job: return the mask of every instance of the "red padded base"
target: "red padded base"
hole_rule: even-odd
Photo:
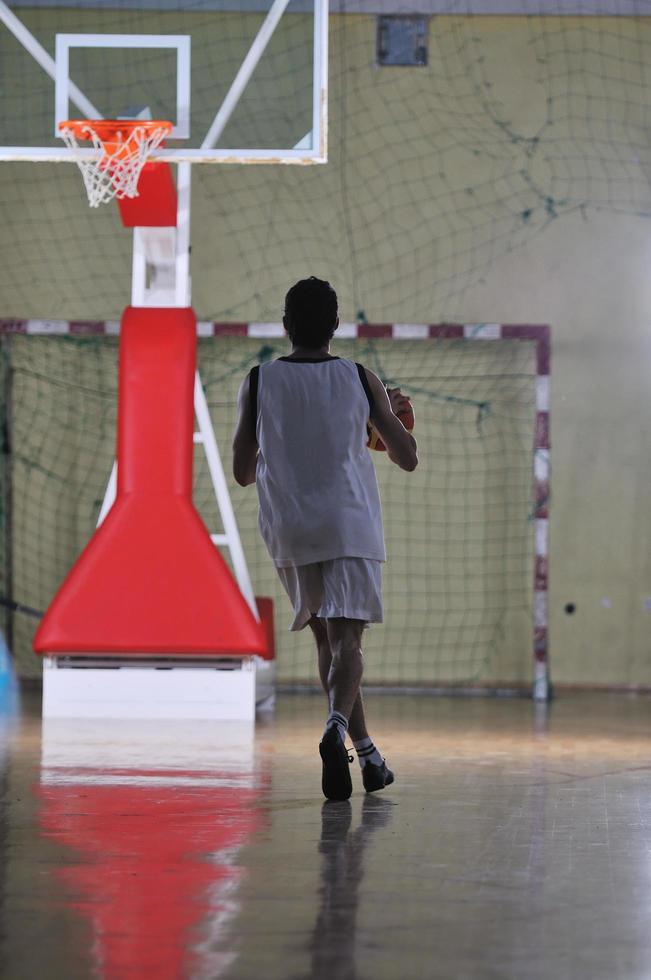
[[[192,505],[181,497],[142,497],[123,495],[115,504],[70,573],[43,620],[33,643],[38,652],[118,652],[122,654],[193,654],[266,653],[266,636],[254,619],[229,570]]]
[[[67,577],[43,619],[33,642],[38,653],[166,654],[268,654],[265,626],[257,622],[191,501],[194,414],[193,395],[196,346],[196,320],[191,309],[126,309],[121,332],[118,443],[118,474],[116,502]]]

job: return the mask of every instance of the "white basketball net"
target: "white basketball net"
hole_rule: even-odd
[[[80,148],[76,134],[69,127],[61,128],[61,135],[66,144],[75,154],[76,161],[81,171],[91,207],[96,207],[113,199],[132,198],[138,196],[137,185],[143,167],[150,155],[169,133],[169,128],[161,127],[152,129],[136,126],[126,133],[123,141],[112,151],[106,147],[104,140],[94,131],[91,123],[84,127],[82,138],[92,142],[94,149],[100,151],[100,156],[93,158],[87,158],[79,153]]]

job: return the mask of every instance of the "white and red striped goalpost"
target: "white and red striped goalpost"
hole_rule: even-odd
[[[507,340],[533,344],[535,351],[535,422],[532,435],[532,510],[534,566],[532,570],[533,589],[532,642],[532,694],[535,701],[547,701],[551,694],[548,637],[548,564],[549,542],[550,430],[550,328],[546,325],[480,323],[476,324],[395,324],[343,323],[338,327],[337,338],[349,340],[427,341],[432,340],[462,340],[480,343],[495,342]],[[119,332],[119,323],[110,321],[26,320],[0,320],[0,333],[7,334],[89,336],[116,336]],[[196,328],[199,337],[222,337],[268,339],[281,339],[285,336],[282,324],[265,322],[231,323],[199,321]]]

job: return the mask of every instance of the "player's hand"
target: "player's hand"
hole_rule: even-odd
[[[393,413],[397,416],[402,412],[407,411],[410,407],[410,402],[407,396],[402,393],[399,387],[394,388],[387,388],[387,393],[389,397]]]

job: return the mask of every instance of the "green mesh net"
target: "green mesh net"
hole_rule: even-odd
[[[415,473],[403,473],[381,453],[373,453],[380,484],[389,561],[384,567],[385,625],[370,628],[366,643],[368,683],[410,685],[528,683],[532,670],[533,458],[536,365],[533,341],[392,340],[337,340],[337,353],[368,365],[388,384],[400,384],[414,402],[421,462]],[[30,648],[37,620],[28,610],[43,610],[94,529],[113,460],[115,441],[117,368],[116,339],[22,336],[4,337],[5,375],[10,368],[10,455],[5,455],[4,480],[10,472],[12,492],[4,541],[5,598],[19,604],[11,614],[11,638],[22,674],[36,674],[39,665]],[[290,634],[291,609],[258,533],[256,489],[238,487],[228,473],[238,385],[251,367],[286,351],[282,341],[218,337],[199,341],[199,368],[229,480],[235,513],[256,594],[273,596],[276,613],[279,680],[290,683],[316,679],[311,634]],[[194,500],[210,532],[222,532],[221,520],[202,447],[195,447]]]
[[[464,295],[504,257],[524,249],[553,223],[598,212],[645,217],[651,215],[648,66],[651,62],[651,18],[647,16],[559,17],[566,4],[532,0],[520,7],[528,16],[475,16],[469,0],[454,2],[428,19],[428,60],[422,67],[377,66],[377,16],[360,13],[373,2],[341,2],[330,21],[329,163],[312,167],[195,167],[193,173],[193,302],[201,320],[277,321],[282,297],[292,281],[313,272],[331,280],[338,289],[345,320],[364,310],[370,322],[465,322]],[[118,319],[130,291],[130,242],[113,207],[89,212],[75,165],[17,163],[0,167],[0,189],[12,247],[0,269],[4,316]],[[110,6],[76,1],[67,5],[15,5],[16,13],[50,53],[56,32],[175,33],[192,36],[192,145],[198,146],[261,23],[270,2],[113,2]],[[285,145],[307,133],[310,98],[310,3],[291,4],[219,146]],[[154,118],[168,118],[174,111],[174,64],[166,53],[78,49],[70,62],[76,82],[108,116],[134,104],[149,104]],[[53,83],[10,33],[0,27],[0,57],[7,83],[0,93],[0,144],[53,143]],[[612,13],[651,13],[647,0],[611,0]],[[392,9],[404,15],[429,4],[396,1]]]
[[[565,5],[534,0],[519,8],[527,16],[477,16],[470,0],[452,3],[427,20],[428,64],[417,67],[378,66],[377,22],[372,1],[339,0],[330,23],[329,163],[322,167],[194,167],[192,187],[193,304],[201,321],[278,321],[287,286],[307,274],[327,277],[338,290],[342,320],[387,323],[463,322],[492,312],[476,309],[480,288],[491,276],[490,305],[509,308],[494,291],[500,263],[521,256],[552,226],[606,214],[642,222],[649,219],[651,17],[648,0],[611,0],[610,16],[562,17]],[[339,352],[366,362],[384,378],[398,380],[415,399],[422,464],[407,477],[378,457],[390,558],[386,571],[387,624],[370,632],[367,643],[369,681],[410,683],[529,680],[531,643],[533,345],[525,343],[381,342],[339,345]],[[2,340],[5,369],[4,418],[10,420],[12,455],[3,454],[3,594],[27,608],[42,610],[93,529],[112,459],[115,421],[115,342],[109,339],[15,337]],[[88,210],[79,173],[73,165],[13,162],[0,165],[0,190],[7,247],[0,265],[1,317],[117,321],[131,293],[131,241],[114,208]],[[271,3],[262,0],[71,2],[67,5],[15,2],[11,6],[50,54],[56,32],[177,33],[193,37],[193,144],[199,143]],[[269,146],[302,138],[310,124],[310,0],[293,1],[220,145]],[[167,55],[76,51],[70,63],[75,80],[108,115],[145,103],[157,117],[169,117],[175,89]],[[53,83],[11,34],[0,27],[0,58],[7,83],[0,90],[0,145],[45,145],[53,139]],[[280,350],[276,343],[227,339],[200,342],[201,368],[221,447],[229,447],[237,382],[251,364]],[[277,598],[280,678],[288,681],[315,676],[307,638],[285,635],[288,612],[256,533],[254,493],[232,490],[256,591]],[[14,609],[7,622],[24,673],[38,669],[28,647],[36,618]],[[205,468],[197,458],[196,499],[210,529],[220,527]],[[393,11],[407,15],[428,4],[396,0]],[[466,298],[473,289],[474,312],[468,315]]]

